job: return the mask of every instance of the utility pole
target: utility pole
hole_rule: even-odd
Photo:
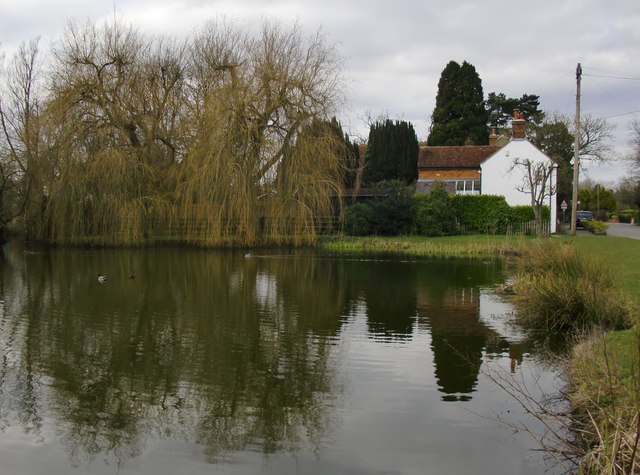
[[[571,235],[576,236],[577,209],[578,205],[579,168],[579,155],[580,133],[580,109],[581,87],[581,80],[582,70],[581,65],[579,62],[576,69],[576,104],[575,127],[574,157],[573,170],[573,184],[571,208]]]

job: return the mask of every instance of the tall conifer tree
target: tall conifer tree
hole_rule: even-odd
[[[363,177],[365,183],[374,183],[385,180],[397,179],[409,184],[417,180],[417,164],[419,149],[417,136],[413,127],[410,123],[403,121],[392,121],[388,119],[371,125],[365,157],[365,167]]]
[[[432,116],[432,124],[427,143],[431,146],[442,145],[464,145],[469,138],[477,145],[483,145],[488,143],[489,134],[487,126],[488,114],[484,105],[484,99],[481,79],[473,65],[465,61],[461,65],[454,61],[450,61],[442,72],[438,85],[438,93],[436,99],[436,104]]]
[[[489,114],[489,125],[497,127],[501,129],[508,127],[513,119],[513,112],[515,108],[519,109],[525,120],[530,124],[540,125],[544,119],[545,113],[539,109],[540,99],[538,95],[530,94],[524,94],[519,98],[511,98],[502,93],[490,92],[486,102],[486,107]]]

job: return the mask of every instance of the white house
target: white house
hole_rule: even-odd
[[[453,193],[503,195],[510,206],[531,205],[531,194],[532,186],[537,194],[545,197],[545,203],[551,211],[550,233],[556,232],[557,212],[556,200],[557,196],[557,171],[552,160],[525,138],[526,123],[519,111],[515,111],[512,126],[512,137],[504,146],[496,141],[497,137],[493,134],[489,145],[481,146],[470,144],[459,146],[421,147],[418,164],[419,174],[416,192],[427,192],[435,181],[443,183],[449,192]],[[533,171],[537,169],[550,174],[541,180],[529,180],[528,175],[529,170]],[[540,189],[540,184],[544,184],[544,189]]]
[[[557,213],[557,169],[553,161],[528,140],[525,135],[526,123],[517,110],[514,116],[512,128],[512,136],[510,141],[480,164],[482,194],[503,195],[510,206],[523,205],[531,205],[532,186],[544,187],[544,189],[532,190],[545,199],[545,204],[551,209],[550,230],[551,234],[556,231]],[[529,172],[536,169],[548,172],[548,176],[537,180],[528,176]]]

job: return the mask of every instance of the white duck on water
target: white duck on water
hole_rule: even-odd
[[[107,278],[106,275],[100,274],[98,274],[98,282],[101,284],[105,283]]]

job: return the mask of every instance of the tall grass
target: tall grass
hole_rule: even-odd
[[[551,332],[564,331],[579,331],[594,328],[623,330],[631,325],[631,308],[628,298],[616,287],[612,272],[604,261],[587,256],[579,252],[571,242],[560,243],[546,242],[542,245],[536,245],[526,248],[519,258],[518,269],[513,287],[514,301],[518,310],[518,317],[525,324]]]
[[[573,409],[574,431],[577,440],[575,445],[583,448],[584,453],[581,457],[580,469],[582,473],[606,473],[613,474],[640,473],[640,335],[635,329],[622,332],[615,332],[604,335],[595,335],[575,346],[569,373],[571,390],[568,395]]]
[[[582,240],[547,242],[525,248],[519,258],[516,276],[512,287],[518,317],[523,323],[552,332],[563,331],[574,335],[572,353],[568,366],[568,396],[572,411],[561,418],[574,436],[574,440],[563,440],[563,451],[579,462],[578,473],[602,473],[615,474],[640,473],[640,345],[638,301],[630,292],[637,283],[633,277],[637,275],[637,243],[601,241],[596,249],[590,247],[595,241]],[[616,262],[615,273],[611,262]]]

